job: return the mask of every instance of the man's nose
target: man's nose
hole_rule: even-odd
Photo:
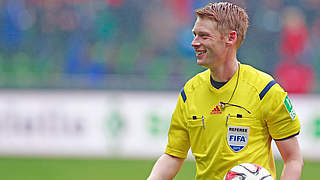
[[[200,46],[200,44],[196,38],[196,36],[191,43],[192,47],[194,47],[195,48]]]

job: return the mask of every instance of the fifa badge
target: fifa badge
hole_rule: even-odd
[[[227,142],[229,146],[234,152],[238,152],[240,151],[247,145],[249,136],[249,127],[235,126],[228,126],[227,138]]]

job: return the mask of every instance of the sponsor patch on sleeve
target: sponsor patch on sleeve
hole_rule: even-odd
[[[284,103],[287,110],[290,115],[291,119],[294,120],[296,116],[296,114],[295,110],[294,110],[291,102],[289,98],[288,97],[287,95],[285,99],[284,98]]]

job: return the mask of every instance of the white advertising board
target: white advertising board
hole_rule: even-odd
[[[90,156],[115,158],[120,157],[147,158],[154,158],[160,156],[164,151],[167,140],[167,132],[169,127],[171,115],[175,107],[178,96],[178,92],[104,91],[0,91],[0,154],[4,155],[41,156],[68,156],[85,157]],[[290,96],[301,122],[302,128],[299,138],[304,157],[310,159],[320,159],[320,96],[309,95],[307,96]]]

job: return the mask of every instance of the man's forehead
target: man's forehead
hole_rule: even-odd
[[[192,32],[199,31],[207,31],[205,32],[209,31],[214,30],[216,26],[216,22],[208,18],[197,18],[193,27]]]

